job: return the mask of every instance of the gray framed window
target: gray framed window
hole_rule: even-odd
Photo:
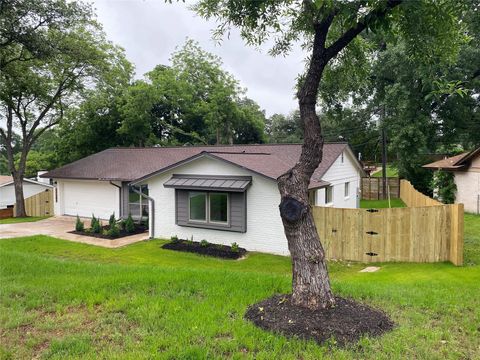
[[[199,222],[217,224],[228,225],[229,221],[229,193],[211,192],[205,192],[189,191],[188,195],[189,201],[189,221],[194,222]]]
[[[217,193],[213,192],[209,194],[209,222],[213,223],[228,224],[229,220],[229,197],[227,193]]]
[[[349,197],[350,193],[349,188],[349,182],[345,182],[344,187],[345,185],[344,190],[344,197]]]
[[[195,192],[191,191],[193,192],[189,192],[189,221],[207,222],[207,193],[203,192]]]
[[[247,197],[245,192],[206,191],[177,189],[175,191],[175,223],[180,226],[202,228],[225,231],[242,232],[246,232],[247,228]]]

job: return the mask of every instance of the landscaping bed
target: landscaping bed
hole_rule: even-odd
[[[163,245],[162,248],[171,250],[195,253],[209,256],[227,259],[238,259],[246,254],[246,249],[237,246],[233,244],[229,246],[217,244],[212,244],[205,241],[199,242],[184,240],[172,240],[172,242]]]
[[[393,329],[394,323],[381,311],[349,299],[337,297],[335,307],[314,311],[294,305],[291,301],[291,295],[276,295],[249,307],[245,315],[246,319],[251,321],[260,328],[282,334],[289,337],[296,337],[304,339],[312,339],[322,344],[334,338],[336,345],[344,346],[350,343],[355,343],[363,336],[378,336]]]
[[[96,233],[88,229],[81,231],[77,231],[75,230],[68,233],[87,236],[99,238],[112,240],[129,236],[146,232],[149,228],[141,224],[136,224],[134,232],[128,232],[124,230],[120,229],[117,236],[112,236],[108,234],[110,227],[109,225],[103,226],[101,233]]]

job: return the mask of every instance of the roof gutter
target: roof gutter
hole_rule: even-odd
[[[136,189],[133,185],[129,184],[129,188],[134,192],[138,194],[142,197],[149,200],[149,239],[153,239],[154,237],[154,204],[155,202],[153,198],[147,195]]]

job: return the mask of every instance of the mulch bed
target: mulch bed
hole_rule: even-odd
[[[394,324],[385,313],[349,299],[336,297],[336,305],[332,308],[314,311],[293,305],[291,301],[291,295],[276,295],[249,307],[245,315],[246,319],[251,321],[260,328],[282,334],[288,337],[298,337],[304,339],[312,339],[321,344],[333,338],[340,347],[356,342],[363,336],[379,336],[393,329]]]
[[[229,246],[217,244],[210,244],[210,243],[206,246],[202,246],[200,242],[195,242],[184,240],[175,240],[162,246],[163,249],[195,253],[209,256],[222,258],[227,259],[238,259],[246,254],[246,249],[242,248],[238,248],[238,251],[233,251],[231,247]]]
[[[119,234],[118,236],[113,237],[105,234],[99,233],[95,233],[87,231],[70,231],[69,233],[80,235],[111,240],[117,239],[129,236],[146,232],[148,229],[148,227],[142,225],[136,224],[135,227],[135,231],[130,233],[125,231],[125,230],[120,229]],[[102,227],[102,229],[107,231],[109,230],[109,226],[107,225]]]

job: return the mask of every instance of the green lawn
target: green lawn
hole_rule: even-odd
[[[429,264],[410,264],[398,263],[382,264],[381,271],[374,273],[358,273],[363,264],[334,262],[329,264],[334,292],[370,304],[387,312],[399,326],[381,338],[364,338],[357,344],[342,350],[333,344],[318,346],[315,342],[289,339],[263,331],[242,319],[248,305],[277,293],[288,292],[291,284],[290,263],[286,257],[252,253],[245,260],[233,261],[215,259],[160,249],[161,240],[148,241],[117,249],[107,249],[40,236],[18,239],[0,240],[0,358],[105,359],[159,358],[164,359],[315,359],[480,359],[480,216],[467,215],[465,223],[465,254],[467,267],[455,267],[449,263]]]
[[[387,165],[387,172],[386,176],[389,177],[398,177],[398,169],[395,167],[391,165]],[[372,173],[372,177],[382,177],[382,172],[381,170],[377,172],[373,174]]]
[[[406,207],[405,203],[400,199],[395,198],[390,200],[390,207],[389,205],[389,201],[387,200],[361,200],[360,203],[360,207],[363,208],[387,208]]]
[[[32,216],[30,217],[18,217],[12,218],[0,219],[0,224],[11,224],[27,222],[34,222],[48,218],[51,216],[37,217]]]

